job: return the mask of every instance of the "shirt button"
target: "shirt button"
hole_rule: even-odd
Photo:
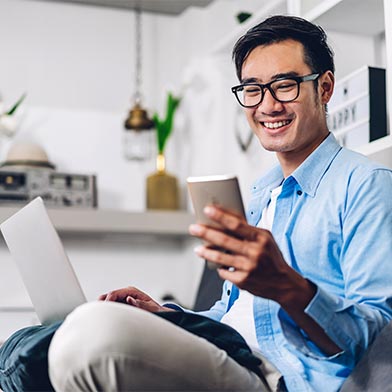
[[[300,195],[298,196],[302,195],[303,192],[300,190],[298,190],[297,193],[297,195]]]
[[[227,295],[230,296],[231,292],[229,288],[227,291]]]
[[[252,211],[250,213],[252,216],[254,212]]]

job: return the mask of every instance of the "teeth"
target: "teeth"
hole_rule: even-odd
[[[266,128],[272,129],[276,129],[286,125],[289,124],[290,121],[288,120],[283,120],[285,121],[271,122],[265,122],[263,123]]]

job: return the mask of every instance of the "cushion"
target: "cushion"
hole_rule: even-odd
[[[341,392],[359,392],[363,391],[380,392],[390,391],[392,384],[392,357],[391,353],[392,347],[392,321],[386,326],[385,326],[372,344],[368,349],[363,357],[356,366],[351,374],[344,383],[341,389]]]

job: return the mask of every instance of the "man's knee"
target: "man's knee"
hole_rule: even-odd
[[[77,372],[84,371],[100,361],[105,360],[112,355],[116,356],[120,354],[129,357],[140,358],[146,350],[146,345],[150,345],[150,349],[154,347],[152,343],[153,336],[147,336],[146,325],[147,319],[154,316],[142,310],[126,305],[110,302],[92,302],[79,307],[69,315],[54,336],[50,345],[48,358],[49,366],[49,373],[52,381],[55,386],[65,385],[67,378],[73,378]]]

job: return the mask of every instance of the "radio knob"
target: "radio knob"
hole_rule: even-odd
[[[72,204],[72,203],[71,199],[65,196],[63,196],[63,202],[65,206],[71,206]]]

